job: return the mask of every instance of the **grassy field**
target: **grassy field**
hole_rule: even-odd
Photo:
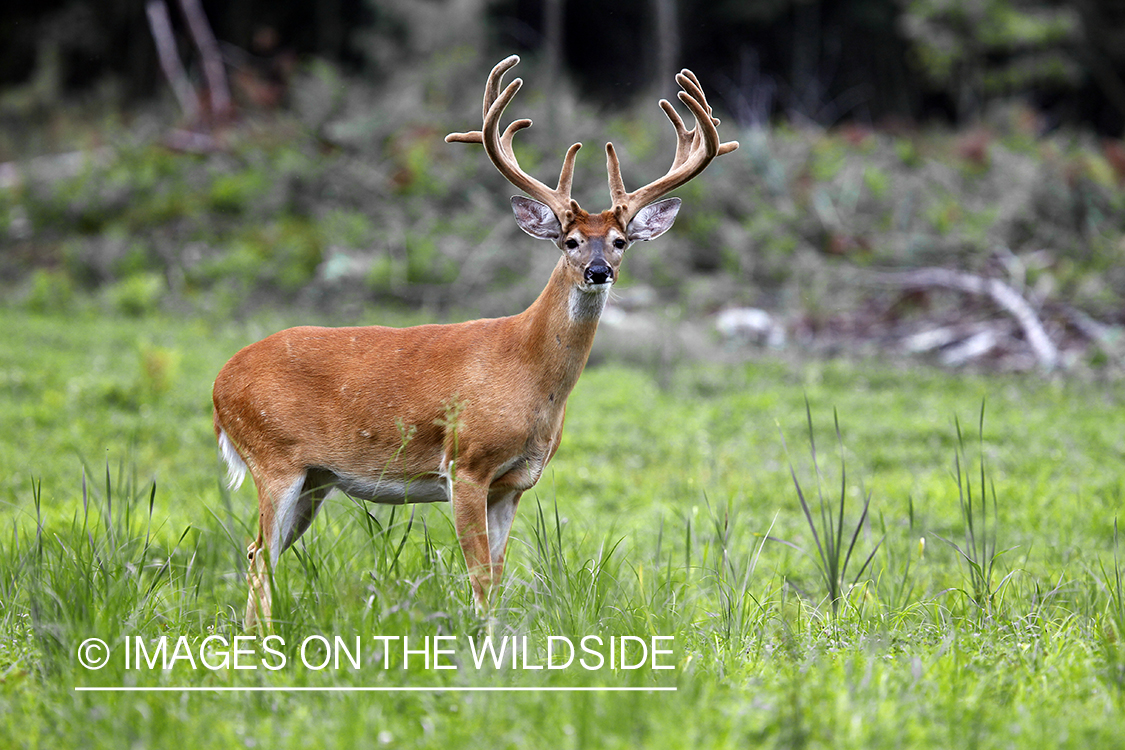
[[[491,630],[474,615],[447,508],[364,508],[337,494],[279,569],[276,640],[235,641],[245,600],[243,552],[256,523],[252,483],[226,493],[210,425],[209,389],[215,373],[237,348],[298,320],[266,315],[235,323],[203,317],[116,317],[78,306],[65,315],[0,310],[0,745],[27,747],[352,747],[455,747],[474,739],[495,747],[1111,747],[1125,743],[1125,601],[1115,529],[1125,487],[1124,383],[955,375],[879,362],[788,362],[764,359],[736,367],[685,363],[660,374],[607,363],[586,372],[572,396],[563,447],[517,516],[503,598]],[[85,639],[97,637],[112,651],[103,669],[85,668]],[[479,652],[491,634],[494,647],[521,645],[498,666]],[[394,691],[301,691],[310,688],[390,688]],[[133,692],[90,692],[89,687],[152,688]]]

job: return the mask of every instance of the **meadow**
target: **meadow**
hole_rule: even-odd
[[[216,371],[240,346],[315,314],[260,312],[232,320],[222,315],[127,314],[74,303],[65,312],[0,306],[0,745],[16,747],[352,747],[447,747],[483,740],[493,747],[1112,747],[1125,745],[1125,596],[1117,522],[1125,487],[1125,433],[1120,429],[1125,383],[1113,378],[951,373],[894,361],[753,356],[739,365],[683,361],[649,369],[604,358],[584,374],[571,397],[562,448],[517,515],[503,593],[492,624],[475,614],[447,507],[366,507],[336,494],[278,570],[275,640],[237,641],[246,594],[244,549],[256,529],[254,489],[227,492],[213,442],[209,392]],[[522,644],[515,659],[476,659],[488,636]],[[97,637],[112,651],[104,668],[83,667],[86,639]]]

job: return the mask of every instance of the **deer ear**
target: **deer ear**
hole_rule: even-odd
[[[535,238],[556,241],[561,235],[561,226],[558,219],[547,205],[535,200],[520,196],[513,196],[511,202],[517,224],[524,231]]]
[[[680,198],[669,198],[648,205],[641,209],[629,223],[627,233],[630,242],[656,239],[671,228],[678,213],[681,203]]]

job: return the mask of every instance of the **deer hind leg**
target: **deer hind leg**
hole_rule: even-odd
[[[250,544],[247,550],[248,567],[247,580],[249,592],[244,618],[244,630],[249,633],[258,630],[260,625],[268,629],[272,618],[270,568],[268,560],[269,552],[260,533],[257,541]]]
[[[249,593],[243,628],[248,631],[257,630],[260,624],[268,628],[272,618],[272,597],[271,580],[274,567],[282,552],[306,531],[319,509],[324,498],[333,487],[331,474],[322,470],[312,469],[300,473],[297,477],[275,483],[277,490],[271,491],[271,484],[264,482],[259,486],[260,527],[257,541],[249,546],[247,554],[249,565],[247,580]]]

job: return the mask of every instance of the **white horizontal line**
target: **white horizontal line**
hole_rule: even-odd
[[[452,686],[448,687],[397,686],[385,687],[357,686],[326,686],[320,687],[298,686],[168,686],[74,686],[74,692],[676,692],[678,687],[614,687],[610,686],[534,687]]]

